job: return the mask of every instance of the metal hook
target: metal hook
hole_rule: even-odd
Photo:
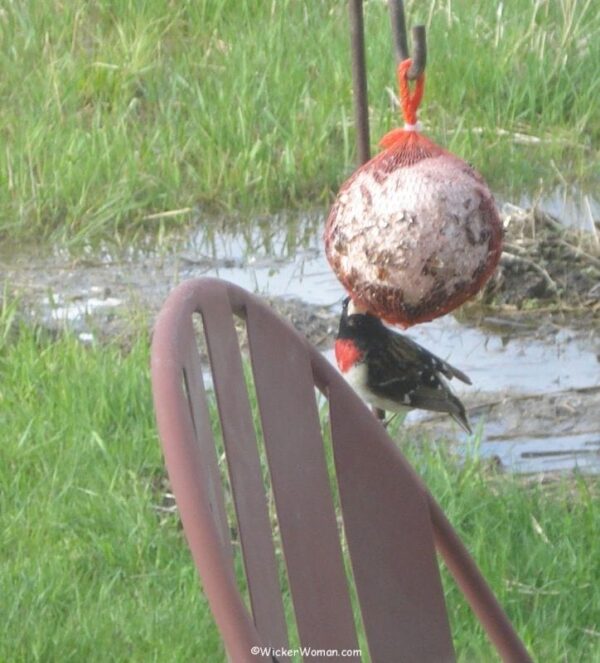
[[[397,62],[403,61],[411,57],[408,48],[405,17],[403,0],[389,0],[390,21],[391,20],[395,54]],[[412,59],[412,65],[408,72],[407,77],[411,80],[415,80],[424,72],[426,64],[427,57],[426,34],[424,25],[417,25],[412,28],[412,37],[414,52]]]

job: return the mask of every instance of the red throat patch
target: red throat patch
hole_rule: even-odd
[[[346,373],[351,368],[362,358],[363,354],[352,340],[348,339],[338,339],[335,343],[335,355],[338,366],[342,373]]]

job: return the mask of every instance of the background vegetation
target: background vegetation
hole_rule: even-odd
[[[353,166],[354,136],[346,1],[306,2],[295,0],[89,0],[10,1],[0,7],[0,178],[0,236],[28,239],[50,236],[71,240],[133,234],[142,227],[188,222],[202,210],[250,214],[292,207],[307,208],[324,205]],[[506,194],[518,188],[531,193],[559,182],[588,184],[598,176],[600,16],[591,0],[517,1],[508,3],[435,0],[429,3],[406,2],[409,24],[424,21],[428,27],[429,61],[426,95],[421,116],[427,134],[478,166],[496,190]],[[370,0],[365,7],[373,145],[400,118],[392,102],[395,86],[387,6],[382,0]]]

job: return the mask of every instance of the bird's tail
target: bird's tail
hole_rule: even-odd
[[[463,404],[457,397],[452,394],[452,402],[453,406],[450,412],[452,417],[468,434],[472,434],[472,429],[470,425],[466,411]]]

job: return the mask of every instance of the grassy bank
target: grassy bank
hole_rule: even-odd
[[[102,237],[131,236],[139,229],[188,222],[203,210],[255,212],[326,204],[353,164],[353,133],[346,2],[249,1],[203,0],[176,3],[169,0],[70,2],[30,0],[5,4],[0,11],[0,136],[0,236],[25,240],[50,236],[75,242]],[[430,2],[426,12],[407,2],[409,23],[424,21],[428,25],[429,58],[428,81],[422,117],[428,134],[478,166],[496,190],[524,187],[529,191],[561,181],[589,182],[597,178],[600,117],[597,107],[600,17],[591,0],[538,3],[441,2]],[[373,143],[398,120],[386,87],[394,87],[386,3],[375,0],[366,4],[369,76]],[[535,142],[523,144],[518,134],[530,134]]]
[[[159,479],[163,467],[154,426],[148,375],[148,341],[143,337],[130,349],[86,347],[70,336],[53,340],[28,327],[9,334],[0,332],[0,429],[3,442],[0,446],[0,555],[2,559],[0,619],[4,626],[0,642],[0,661],[51,661],[112,660],[176,662],[222,660],[223,652],[175,516],[156,510],[162,496]],[[600,657],[600,618],[599,569],[594,556],[600,520],[597,477],[567,478],[550,486],[509,477],[496,477],[473,460],[461,468],[442,450],[407,447],[409,455],[457,527],[537,660],[594,661]],[[481,631],[451,583],[447,582],[449,609],[462,661],[495,661]]]

